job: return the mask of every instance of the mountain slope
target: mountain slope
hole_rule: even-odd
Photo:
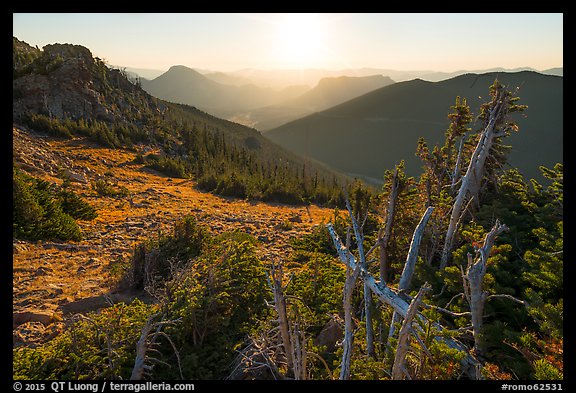
[[[236,112],[273,104],[292,98],[302,93],[303,89],[286,89],[279,91],[269,88],[262,88],[251,84],[247,84],[239,86],[223,84],[209,78],[190,68],[181,65],[171,67],[167,72],[150,81],[142,80],[142,86],[147,92],[156,97],[172,102],[191,105],[220,117],[228,118]]]
[[[323,110],[347,101],[377,89],[395,83],[391,78],[380,75],[372,75],[363,77],[353,77],[347,76],[322,78],[314,88],[295,98],[279,104],[256,109],[242,114],[244,124],[248,124],[264,132],[314,112]]]
[[[108,147],[135,149],[140,152],[139,160],[174,177],[194,178],[202,189],[230,196],[263,200],[302,203],[306,200],[327,202],[341,200],[341,190],[338,185],[341,176],[309,160],[304,160],[271,142],[255,130],[208,114],[190,106],[166,102],[151,96],[136,83],[130,82],[122,71],[109,68],[85,47],[67,44],[45,45],[41,54],[28,58],[22,55],[23,62],[14,63],[13,95],[13,123],[26,125],[35,130],[48,132],[69,138],[86,137]],[[312,184],[308,181],[313,177],[317,179]],[[326,192],[317,193],[322,187]]]
[[[562,161],[563,123],[563,78],[525,71],[516,73],[467,74],[440,82],[428,82],[418,79],[387,86],[337,106],[292,122],[265,133],[269,139],[299,154],[306,154],[336,169],[349,174],[356,174],[380,180],[384,170],[391,168],[401,160],[406,160],[406,172],[412,176],[420,173],[421,163],[414,155],[418,138],[422,135],[430,145],[441,142],[448,125],[447,115],[457,96],[466,97],[473,113],[477,113],[479,105],[488,98],[488,88],[495,78],[512,87],[519,87],[520,103],[528,105],[528,110],[517,120],[521,131],[506,139],[506,144],[512,145],[510,164],[516,166],[527,176],[539,178],[538,165],[552,166],[555,162]]]

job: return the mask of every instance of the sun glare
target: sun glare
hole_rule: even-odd
[[[303,68],[313,66],[318,64],[322,57],[324,47],[324,34],[321,21],[316,14],[286,14],[280,22],[279,27],[279,43],[278,52],[281,62],[287,66]]]

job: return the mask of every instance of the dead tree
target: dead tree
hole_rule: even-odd
[[[452,248],[459,221],[464,211],[465,203],[471,196],[477,199],[477,195],[485,170],[485,163],[496,138],[506,136],[507,129],[501,127],[503,120],[507,113],[510,100],[509,96],[502,86],[498,84],[496,92],[491,102],[487,120],[487,124],[481,134],[478,142],[470,160],[466,173],[460,180],[461,184],[453,205],[441,258],[440,269],[444,269],[446,267]]]
[[[399,380],[404,379],[404,375],[408,373],[405,367],[406,357],[410,344],[410,337],[412,330],[412,323],[414,318],[418,312],[419,307],[425,292],[429,291],[430,287],[426,283],[419,291],[415,298],[411,302],[409,306],[399,333],[398,341],[392,372],[392,380]]]
[[[288,369],[294,371],[294,366],[292,345],[292,341],[290,337],[290,332],[287,313],[286,302],[284,291],[287,287],[282,285],[282,265],[273,263],[271,269],[271,277],[272,279],[270,285],[274,295],[274,306],[278,316],[278,321],[287,364],[288,365]]]
[[[348,260],[346,271],[346,278],[343,293],[344,325],[343,351],[339,380],[348,380],[350,377],[350,365],[352,349],[353,339],[352,308],[352,296],[355,285],[360,273],[361,264],[353,263],[350,258],[354,258],[350,252],[344,257]],[[350,231],[348,231],[347,240],[347,250],[350,245]]]
[[[409,305],[400,295],[385,284],[377,282],[369,272],[361,268],[353,254],[349,250],[349,248],[343,245],[332,224],[328,223],[327,228],[331,236],[340,259],[347,267],[347,272],[352,271],[356,277],[360,274],[371,290],[378,298],[382,302],[392,307],[400,316],[405,317],[407,313]],[[435,336],[435,340],[442,341],[451,348],[467,353],[467,356],[463,358],[462,363],[463,369],[470,378],[476,379],[481,377],[478,372],[481,365],[473,356],[468,353],[468,349],[461,343],[455,339],[448,337]],[[440,325],[433,322],[433,326],[440,331],[446,330]],[[427,323],[427,319],[422,314],[417,314],[418,318]]]
[[[370,288],[364,283],[363,289],[364,297],[364,307],[366,326],[366,338],[367,354],[372,357],[375,357],[374,342],[374,333],[371,308],[372,298]],[[361,261],[361,267],[365,269],[367,268],[367,263],[363,248],[363,226],[359,226],[358,222],[355,218],[348,199],[346,199],[346,203],[347,209],[351,218]],[[355,282],[351,285],[355,285]]]
[[[278,364],[282,362],[275,358],[278,348],[282,344],[275,344],[278,342],[279,326],[251,335],[247,339],[248,343],[241,350],[237,350],[238,356],[235,357],[231,366],[231,372],[225,379],[230,380],[257,379],[269,379],[270,377],[276,380],[283,379],[283,376],[278,368]]]
[[[468,263],[466,275],[464,277],[464,292],[470,305],[474,342],[474,349],[477,354],[481,354],[483,350],[483,339],[482,335],[483,321],[483,311],[487,297],[487,293],[483,291],[482,285],[486,271],[488,258],[497,236],[508,228],[497,220],[495,224],[485,237],[483,246],[476,251],[476,259],[473,260],[472,254],[468,253]]]
[[[429,206],[423,215],[413,234],[409,250],[398,287],[399,291],[405,292],[409,289],[415,266],[417,259],[419,246],[424,233],[425,227],[434,209],[432,206]],[[395,325],[399,320],[398,312],[394,311],[389,330],[389,338],[394,336],[395,331]]]
[[[150,374],[155,364],[160,363],[169,366],[168,364],[156,358],[149,355],[150,352],[158,352],[156,348],[158,346],[157,339],[161,336],[167,339],[171,345],[175,353],[177,360],[181,379],[184,379],[180,363],[179,353],[169,336],[165,333],[161,331],[164,326],[175,324],[178,320],[164,320],[164,316],[160,321],[154,322],[154,320],[159,314],[151,315],[142,329],[140,338],[137,343],[136,348],[136,356],[130,380],[141,380],[145,376]]]
[[[316,355],[307,351],[305,331],[296,320],[290,323],[287,311],[287,305],[285,291],[290,282],[289,280],[285,285],[282,284],[283,272],[281,263],[273,263],[271,267],[271,273],[268,277],[268,281],[274,295],[274,307],[278,315],[278,323],[288,371],[294,379],[299,380],[307,379],[307,366],[309,354]]]

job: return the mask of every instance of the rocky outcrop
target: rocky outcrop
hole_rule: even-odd
[[[40,55],[25,67],[20,66],[13,80],[13,121],[22,121],[28,114],[42,114],[60,119],[68,118],[72,119],[97,120],[108,122],[125,120],[125,117],[140,110],[133,107],[144,108],[159,112],[163,111],[155,100],[128,79],[126,73],[116,69],[110,69],[101,59],[93,57],[89,49],[79,45],[63,44],[51,44],[44,47]],[[14,50],[24,54],[14,56],[22,64],[21,58],[29,58],[28,52],[24,50],[25,44],[20,42]]]

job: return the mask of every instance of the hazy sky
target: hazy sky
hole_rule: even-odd
[[[315,68],[336,69],[369,67],[405,70],[432,70],[439,71],[476,70],[497,67],[513,68],[528,66],[539,70],[563,66],[563,14],[532,13],[482,14],[478,13],[456,14],[361,14],[216,14],[192,13],[176,14],[162,13],[158,14],[46,13],[42,14],[16,13],[13,17],[13,36],[41,49],[45,44],[66,43],[83,45],[110,64],[129,67],[166,70],[173,65],[185,65],[192,68],[229,71],[245,68],[275,69],[290,68]]]

